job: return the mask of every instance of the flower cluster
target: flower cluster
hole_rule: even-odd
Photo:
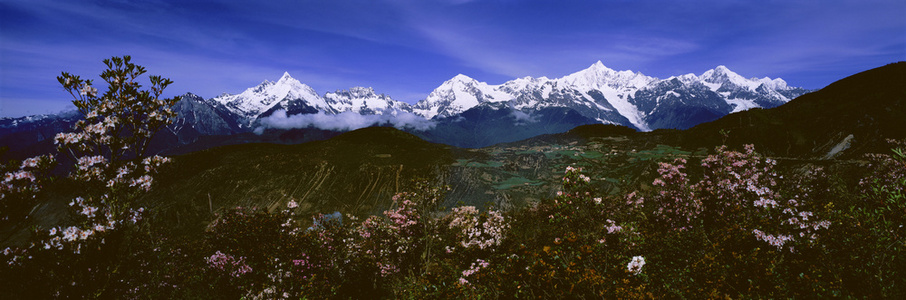
[[[45,237],[42,241],[35,244],[46,250],[62,250],[67,249],[76,254],[80,254],[82,249],[88,247],[90,244],[98,242],[103,243],[107,233],[116,229],[125,222],[135,224],[141,220],[144,209],[142,208],[126,211],[120,216],[114,215],[108,207],[103,206],[100,208],[90,205],[88,200],[82,197],[77,197],[68,204],[85,220],[80,226],[57,227],[53,227],[40,235]]]
[[[480,270],[489,266],[488,262],[482,259],[476,259],[476,261],[471,264],[469,269],[462,271],[462,275],[457,282],[462,285],[467,286],[471,283],[466,279],[476,273]]]
[[[796,191],[803,193],[791,195],[786,201],[776,188],[778,180],[782,179],[773,169],[777,161],[759,156],[752,145],[746,145],[744,152],[730,151],[723,146],[717,148],[717,154],[710,155],[702,160],[701,164],[704,169],[703,178],[699,182],[692,184],[684,171],[685,159],[676,159],[673,164],[661,162],[658,170],[660,177],[654,180],[652,184],[657,187],[655,215],[673,229],[687,230],[699,225],[712,226],[716,229],[729,225],[738,226],[754,235],[756,239],[766,242],[781,249],[798,238],[808,238],[808,242],[816,239],[816,231],[828,228],[831,222],[820,219],[803,204],[809,196],[805,187]],[[792,245],[788,250],[793,251]]]
[[[694,227],[694,222],[702,212],[704,208],[701,198],[695,196],[693,189],[689,184],[690,180],[684,170],[685,166],[686,160],[682,158],[676,158],[673,163],[659,163],[658,173],[660,177],[655,179],[652,184],[658,191],[653,202],[656,208],[655,215],[669,227],[682,231],[690,229]],[[641,202],[645,200],[637,200]]]
[[[218,251],[205,259],[210,267],[218,270],[237,278],[245,274],[252,272],[252,268],[245,263],[245,258],[243,257],[236,258],[231,255]]]
[[[396,208],[384,211],[384,218],[377,216],[372,216],[364,220],[356,230],[360,239],[354,246],[355,250],[371,260],[379,271],[380,277],[387,277],[398,273],[401,269],[416,263],[416,259],[425,245],[424,235],[428,225],[423,220],[422,212],[417,208],[418,204],[415,200],[419,196],[414,193],[400,193],[393,196],[393,201],[398,204]]]
[[[619,225],[616,224],[614,220],[607,219],[606,222],[607,222],[607,226],[605,227],[609,235],[610,234],[617,233],[622,231],[623,227]]]
[[[567,166],[564,172],[564,175],[562,181],[564,191],[576,190],[580,187],[590,183],[591,178],[587,176],[582,173],[582,168],[578,168],[570,166]]]
[[[52,155],[44,155],[25,159],[16,170],[15,165],[11,165],[9,171],[5,172],[0,180],[0,221],[5,221],[11,218],[21,217],[20,214],[30,210],[37,193],[41,190],[41,175],[51,169],[55,163],[55,157]]]
[[[633,274],[634,275],[639,275],[642,271],[643,266],[646,264],[645,261],[644,257],[640,256],[634,256],[631,260],[627,265],[627,271]]]
[[[494,210],[488,211],[485,215],[481,215],[477,209],[473,206],[454,207],[450,216],[449,228],[459,231],[460,237],[460,245],[465,248],[469,248],[476,247],[483,250],[488,249],[492,250],[502,242],[509,225],[502,214],[498,211]]]

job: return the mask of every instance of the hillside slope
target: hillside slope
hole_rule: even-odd
[[[312,142],[298,145],[246,144],[220,147],[175,157],[171,168],[159,176],[157,189],[143,198],[157,216],[151,219],[175,221],[175,230],[187,229],[194,231],[204,228],[219,209],[238,206],[276,209],[292,199],[300,203],[300,213],[307,215],[333,211],[352,212],[362,215],[374,213],[387,209],[394,193],[413,189],[413,180],[417,178],[435,178],[438,170],[452,162],[451,149],[447,146],[426,142],[416,137],[392,128],[375,127],[352,131],[326,141]]]
[[[755,144],[760,151],[774,156],[808,158],[851,158],[874,152],[886,152],[889,148],[885,140],[906,138],[906,62],[898,62],[856,74],[840,80],[818,91],[801,96],[784,105],[770,109],[755,109],[728,115],[718,120],[700,125],[682,132],[672,131],[654,132],[667,142],[692,148],[701,147],[710,148],[724,143],[732,147],[738,147],[744,144]]]

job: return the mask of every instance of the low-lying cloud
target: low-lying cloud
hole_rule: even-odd
[[[325,130],[344,131],[348,131],[373,126],[380,126],[389,125],[399,129],[412,129],[420,131],[428,130],[434,127],[435,123],[420,116],[406,112],[396,112],[395,114],[377,115],[363,115],[353,112],[345,112],[333,115],[320,112],[313,114],[303,114],[288,116],[285,110],[279,110],[274,112],[271,116],[261,119],[259,123],[259,127],[255,129],[255,133],[259,134],[263,133],[265,129],[271,128],[276,129],[286,129],[307,128],[312,127]]]
[[[512,109],[511,114],[515,120],[517,125],[526,125],[532,123],[538,122],[538,121],[537,117],[516,109]]]

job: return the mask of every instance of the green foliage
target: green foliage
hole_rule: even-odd
[[[872,176],[860,180],[858,192],[859,196],[833,203],[835,222],[850,225],[836,228],[828,242],[832,246],[828,250],[838,259],[833,261],[833,267],[841,269],[839,278],[844,288],[861,297],[888,298],[897,298],[906,295],[906,283],[903,279],[906,274],[906,258],[902,255],[906,250],[906,194],[906,158],[903,154],[906,144],[902,141],[889,141],[894,144],[893,154],[874,154],[868,156]]]

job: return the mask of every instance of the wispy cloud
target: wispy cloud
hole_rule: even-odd
[[[278,110],[272,115],[261,120],[260,125],[254,132],[261,134],[268,128],[281,129],[305,128],[312,127],[326,130],[345,131],[353,130],[378,125],[388,125],[400,129],[404,129],[427,130],[436,126],[434,122],[413,114],[405,112],[401,112],[391,115],[363,115],[353,112],[345,112],[338,114],[332,115],[321,112],[314,114],[303,114],[287,116],[286,110]]]

